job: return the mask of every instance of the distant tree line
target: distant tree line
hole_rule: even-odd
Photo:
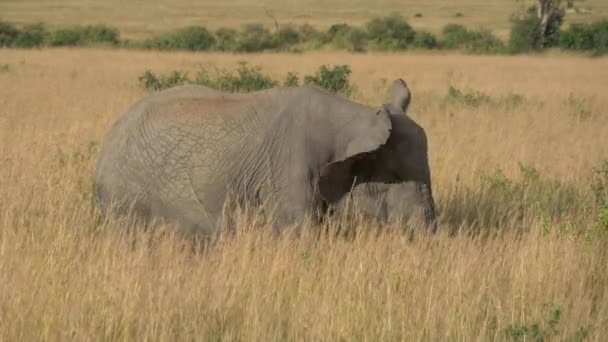
[[[551,11],[549,16],[540,13],[536,5],[526,11],[514,14],[511,19],[511,31],[508,41],[503,41],[495,36],[491,31],[483,29],[470,29],[460,24],[448,24],[442,30],[439,37],[425,30],[415,30],[401,15],[395,14],[373,19],[361,26],[354,26],[343,23],[331,25],[327,30],[319,30],[310,25],[277,25],[276,29],[271,30],[261,24],[247,24],[240,29],[222,28],[212,31],[202,26],[189,26],[141,40],[121,39],[118,29],[105,25],[75,26],[51,30],[41,23],[19,27],[11,23],[0,21],[0,47],[33,48],[48,46],[83,46],[100,45],[138,49],[243,52],[283,51],[288,52],[299,52],[327,47],[355,52],[374,51],[399,51],[415,49],[428,50],[457,50],[477,54],[513,54],[544,50],[548,48],[559,48],[567,50],[589,51],[596,55],[605,54],[608,50],[608,20],[585,24],[574,24],[565,30],[561,28],[564,17],[564,10]]]

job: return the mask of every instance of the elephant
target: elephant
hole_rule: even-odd
[[[273,203],[273,226],[277,231],[306,219],[321,223],[331,207],[356,187],[371,182],[386,184],[414,182],[428,194],[431,186],[427,152],[427,138],[423,128],[403,114],[410,103],[411,93],[403,79],[396,79],[392,85],[391,102],[378,106],[368,106],[329,92],[316,86],[280,87],[246,93],[226,93],[199,85],[184,85],[149,94],[131,105],[116,121],[105,135],[95,168],[94,185],[102,217],[132,217],[148,225],[158,221],[174,223],[182,230],[206,235],[217,232],[223,221],[235,206],[260,207],[265,203]],[[432,198],[423,197],[427,211],[433,211]]]
[[[335,208],[334,210],[339,211],[347,210],[346,206],[350,205],[357,213],[369,218],[376,219],[383,223],[387,223],[393,225],[400,225],[404,223],[410,228],[425,227],[431,232],[436,232],[437,228],[436,214],[435,210],[434,201],[430,186],[426,186],[419,182],[409,181],[401,183],[393,184],[375,183],[377,182],[361,184],[354,189],[349,197],[345,196]]]

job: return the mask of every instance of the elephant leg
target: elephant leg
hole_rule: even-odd
[[[435,207],[434,201],[431,189],[429,185],[425,183],[416,183],[416,190],[418,202],[423,214],[425,225],[426,223],[429,233],[435,233],[437,229],[437,225]]]
[[[314,225],[320,223],[327,214],[329,210],[329,206],[318,196],[317,197],[311,187],[305,183],[298,186],[294,186],[285,194],[288,195],[278,201],[276,218],[275,223],[275,229],[284,230],[287,228],[295,232],[299,237],[301,230],[310,225]]]

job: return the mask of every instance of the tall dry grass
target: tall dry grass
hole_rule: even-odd
[[[165,236],[139,233],[134,241],[125,238],[120,223],[101,223],[92,193],[92,174],[99,144],[114,119],[144,92],[137,88],[137,77],[147,68],[160,72],[176,69],[195,71],[197,64],[231,67],[243,56],[214,54],[157,53],[69,49],[36,51],[1,50],[0,85],[0,340],[389,340],[547,340],[604,340],[608,333],[608,239],[603,222],[602,199],[607,197],[603,175],[591,172],[608,158],[606,79],[608,75],[608,60],[571,57],[482,57],[464,56],[311,54],[293,55],[247,55],[247,59],[281,80],[287,71],[311,73],[322,63],[346,63],[352,66],[357,100],[377,104],[386,99],[386,89],[392,78],[404,77],[413,90],[412,116],[427,129],[437,206],[440,212],[442,233],[438,237],[417,236],[411,240],[399,231],[377,234],[375,225],[355,221],[344,224],[357,232],[356,236],[338,237],[309,232],[299,239],[270,237],[266,229],[243,219],[236,237],[224,238],[213,249],[197,250],[190,241],[169,231]],[[447,94],[450,84],[466,93],[475,90],[488,94],[490,101],[476,105]],[[518,101],[510,92],[523,96]]]

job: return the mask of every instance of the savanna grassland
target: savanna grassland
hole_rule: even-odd
[[[532,0],[501,0],[485,1],[463,0],[456,1],[436,0],[335,0],[331,1],[317,0],[296,1],[266,0],[251,1],[247,0],[214,1],[210,0],[156,0],[152,3],[140,0],[108,0],[104,1],[82,0],[2,0],[0,4],[0,19],[22,24],[42,21],[55,26],[82,24],[103,23],[116,27],[128,38],[140,38],[189,25],[203,25],[212,29],[223,27],[238,27],[245,23],[262,23],[266,25],[283,24],[308,24],[325,29],[333,24],[344,22],[353,25],[359,25],[374,17],[384,16],[396,12],[400,13],[416,28],[438,33],[444,25],[451,22],[477,28],[482,27],[491,30],[502,38],[508,37],[510,15],[518,9],[536,3]],[[575,5],[581,11],[570,13],[566,19],[566,24],[594,21],[608,17],[608,2],[601,0],[576,0]]]
[[[608,59],[559,55],[504,57],[451,55],[314,53],[253,55],[165,53],[88,49],[0,50],[0,341],[38,340],[442,340],[604,340],[608,334],[608,163],[608,97]],[[356,236],[318,235],[314,229],[299,239],[271,237],[254,219],[243,218],[237,236],[223,239],[212,249],[197,252],[187,238],[172,234],[139,234],[134,242],[123,237],[120,222],[101,222],[92,191],[92,175],[100,143],[115,118],[144,93],[136,80],[147,68],[160,73],[176,69],[193,72],[200,66],[232,68],[243,58],[278,80],[288,72],[312,73],[322,64],[350,64],[355,99],[372,105],[385,101],[391,79],[405,77],[413,92],[412,116],[426,128],[441,233],[434,237],[417,235],[412,239],[396,230],[380,234],[372,222],[339,220],[331,223],[330,232],[340,225],[357,232]]]

